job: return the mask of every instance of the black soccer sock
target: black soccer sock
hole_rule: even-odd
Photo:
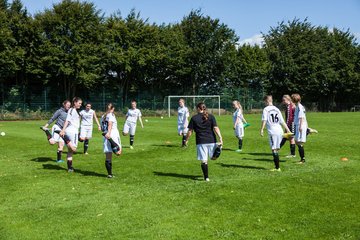
[[[286,138],[282,138],[282,140],[280,144],[280,148],[282,148],[282,146],[286,143],[287,139]]]
[[[73,168],[72,165],[72,160],[67,160],[67,165],[68,169],[72,169]]]
[[[204,179],[208,178],[208,165],[204,163],[202,163],[201,166],[204,177]]]
[[[130,135],[130,146],[132,146],[134,142],[134,135]]]
[[[309,128],[307,128],[306,131],[306,136],[310,134],[311,133]]]
[[[182,146],[185,146],[186,140],[186,135],[183,135],[182,140]]]
[[[296,147],[296,145],[294,144],[290,144],[290,151],[291,155],[295,155]]]
[[[87,138],[84,142],[84,153],[86,153],[88,149],[89,144],[89,140]]]
[[[273,152],[273,159],[275,164],[275,168],[278,169],[280,168],[279,163],[279,157],[278,152]]]
[[[112,161],[108,159],[106,159],[105,162],[105,166],[107,170],[108,174],[108,175],[112,175]]]
[[[302,145],[298,145],[298,149],[300,157],[302,161],[305,161],[305,159],[304,146]]]
[[[47,137],[47,141],[48,140],[52,138],[52,136],[49,130],[44,130],[45,133]]]
[[[238,140],[238,145],[239,149],[242,149],[243,141],[240,137]]]
[[[71,141],[69,137],[65,134],[63,137],[61,137],[67,145],[68,144],[71,142]],[[58,130],[54,131],[54,132],[60,135],[61,130],[60,132],[60,130]]]
[[[58,150],[57,153],[57,160],[61,160],[62,152],[62,150]]]

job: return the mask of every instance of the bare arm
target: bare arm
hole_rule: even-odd
[[[261,136],[264,136],[264,133],[263,133],[266,123],[266,122],[264,119],[262,122],[260,133]]]
[[[108,131],[105,136],[105,138],[110,139],[113,122],[111,121],[109,121],[108,124]]]
[[[141,116],[139,116],[139,120],[142,128],[144,128]]]
[[[299,118],[299,130],[301,133],[303,129],[302,128],[303,118]]]
[[[286,132],[290,132],[290,130],[286,124],[284,123],[286,122],[282,122],[282,126],[285,128]]]
[[[187,145],[188,141],[192,134],[193,130],[191,129],[189,129],[186,136],[186,140],[185,144]]]
[[[60,133],[60,136],[64,136],[65,135],[65,131],[69,123],[69,122],[67,119],[64,124],[63,128]]]
[[[98,126],[98,129],[100,132],[101,128],[101,127],[96,115],[95,111],[94,110],[93,116]]]
[[[223,142],[220,130],[216,125],[214,128],[214,130],[216,134],[219,138],[220,145],[223,145]]]

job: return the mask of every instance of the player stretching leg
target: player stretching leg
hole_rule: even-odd
[[[142,128],[144,128],[143,123],[141,117],[141,111],[135,107],[137,105],[135,100],[132,100],[131,103],[131,109],[129,109],[126,115],[125,122],[123,129],[123,135],[125,136],[129,134],[130,132],[130,149],[133,149],[133,146],[136,129],[137,120],[139,119],[140,123]]]
[[[188,123],[189,111],[187,107],[185,105],[185,100],[182,98],[179,99],[178,116],[178,132],[179,136],[182,136],[182,147],[186,147],[186,137],[188,130]]]
[[[281,125],[285,128],[287,132],[291,132],[290,131],[287,125],[286,125],[279,109],[273,105],[273,100],[271,95],[264,96],[264,102],[266,106],[263,110],[262,119],[262,123],[260,133],[263,137],[264,133],[265,124],[268,132],[270,146],[272,151],[273,158],[275,166],[275,168],[270,171],[281,171],[280,167],[280,163],[278,151],[280,150],[280,143],[282,139],[283,134],[283,130]]]
[[[78,136],[80,121],[80,116],[78,112],[82,104],[82,102],[81,98],[75,97],[74,98],[72,102],[72,108],[69,109],[67,117],[65,122],[63,128],[60,133],[60,136],[64,137],[66,136],[69,138],[67,146],[68,147],[67,160],[68,172],[73,172],[74,170],[72,165],[73,157],[73,153],[75,153],[77,149],[78,140]]]
[[[88,154],[87,149],[88,151],[89,141],[92,137],[93,125],[93,119],[95,119],[99,132],[101,129],[100,124],[93,109],[91,109],[91,103],[87,103],[86,106],[85,110],[80,111],[81,121],[81,123],[79,141],[84,141],[84,154]]]
[[[70,101],[66,100],[63,103],[63,107],[62,107],[55,112],[51,118],[44,126],[40,127],[45,133],[50,144],[53,145],[58,142],[57,157],[57,161],[58,163],[63,162],[62,157],[62,153],[64,145],[64,141],[63,140],[58,133],[60,132],[63,127],[66,120],[68,110],[69,110],[71,104]],[[51,134],[48,128],[48,127],[53,121],[56,121],[52,128],[52,132]]]
[[[239,101],[236,100],[232,102],[233,107],[235,110],[235,112],[233,114],[233,121],[234,125],[233,128],[235,132],[235,135],[238,139],[238,148],[236,151],[236,152],[240,152],[242,151],[244,132],[244,124],[248,123],[247,122],[244,117],[243,114],[242,107]]]
[[[111,178],[113,178],[112,167],[112,152],[113,152],[118,155],[122,154],[121,153],[121,143],[120,136],[119,132],[117,128],[117,121],[114,112],[115,109],[113,103],[108,103],[106,109],[106,113],[102,116],[101,121],[102,129],[104,137],[103,148],[105,155],[105,166],[107,170],[108,176],[106,177]]]

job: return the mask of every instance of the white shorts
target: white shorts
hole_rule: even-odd
[[[127,134],[130,133],[130,135],[135,135],[136,129],[136,123],[131,122],[127,121],[126,121],[123,128],[123,133]]]
[[[301,142],[305,143],[306,141],[306,135],[307,127],[305,124],[302,128],[302,132],[299,131],[299,126],[297,125],[295,125],[295,141],[297,142]]]
[[[51,128],[52,140],[53,138],[55,142],[64,142],[62,138],[61,138],[59,134],[54,132],[54,131],[58,130],[59,131],[63,130],[57,125],[53,125],[52,130]]]
[[[240,138],[244,137],[244,129],[242,121],[240,124],[237,124],[234,132],[236,137]]]
[[[112,150],[111,145],[107,138],[104,137],[103,140],[103,152],[106,153],[112,153]],[[112,130],[111,135],[110,135],[114,142],[116,142],[119,146],[121,150],[121,141],[119,132],[117,131]]]
[[[188,128],[185,128],[184,125],[178,125],[178,133],[179,135],[183,135],[187,134],[188,130]]]
[[[91,126],[81,126],[80,133],[80,138],[85,138],[89,139],[92,138],[93,127]]]
[[[280,149],[280,144],[283,138],[282,134],[269,134],[269,143],[272,150],[276,150]]]
[[[216,143],[211,143],[207,144],[198,144],[197,147],[197,160],[206,161],[210,158],[212,158],[214,151],[216,147]]]
[[[73,146],[73,147],[77,148],[78,142],[78,132],[70,131],[66,131],[65,129],[65,133],[69,138]]]

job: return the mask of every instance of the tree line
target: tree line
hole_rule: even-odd
[[[263,46],[238,45],[239,38],[233,30],[219,20],[205,15],[199,10],[193,10],[178,23],[172,24],[154,24],[143,18],[133,9],[125,18],[117,11],[107,17],[91,3],[69,0],[65,0],[31,17],[20,0],[15,0],[10,3],[5,0],[0,0],[0,82],[2,86],[11,86],[22,88],[24,101],[30,104],[33,95],[42,91],[45,87],[50,89],[49,99],[59,95],[68,98],[75,95],[86,96],[104,86],[124,101],[136,93],[145,92],[150,95],[163,97],[170,94],[234,94],[238,88],[256,92],[260,95],[271,94],[279,100],[284,93],[299,92],[307,102],[315,103],[318,110],[345,110],[356,104],[360,104],[360,47],[351,31],[312,25],[307,19],[279,23],[263,34],[264,42]],[[8,93],[3,91],[3,98]]]

